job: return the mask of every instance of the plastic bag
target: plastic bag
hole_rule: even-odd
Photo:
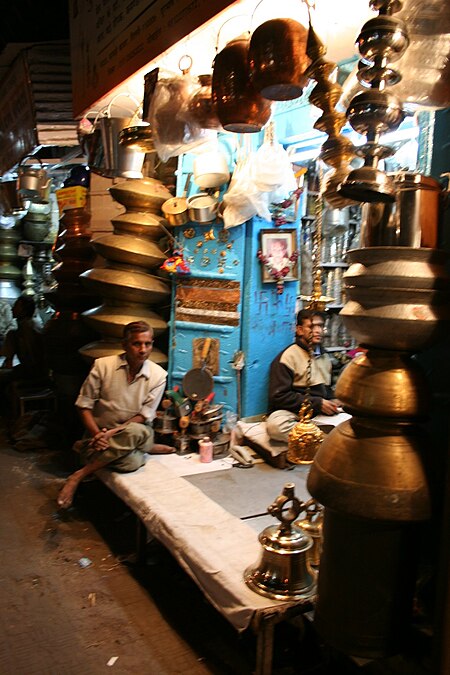
[[[183,71],[183,75],[169,77],[158,80],[151,102],[149,114],[150,123],[152,128],[155,148],[161,160],[165,162],[170,158],[187,152],[202,143],[216,136],[216,132],[202,129],[195,122],[188,108],[192,93],[198,86],[197,81],[191,77],[188,71]]]
[[[249,154],[237,163],[228,191],[224,194],[223,201],[225,205],[223,212],[224,227],[228,228],[240,225],[256,215],[268,220],[270,219],[270,213],[265,195],[259,191],[254,182],[251,169],[254,159],[253,155]]]
[[[281,144],[275,141],[274,136],[275,132],[273,122],[266,127],[264,141],[256,153],[253,165],[253,179],[258,189],[264,192],[274,193],[270,196],[270,201],[279,201],[287,197],[296,187],[295,178],[293,174],[290,157]]]

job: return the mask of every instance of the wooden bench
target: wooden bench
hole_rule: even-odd
[[[134,473],[126,474],[115,473],[104,469],[98,472],[99,478],[137,515],[141,534],[149,532],[169,550],[181,566],[196,583],[209,601],[239,632],[252,628],[257,636],[256,675],[269,675],[272,671],[273,637],[275,624],[290,617],[310,611],[313,605],[313,596],[293,601],[277,601],[266,598],[249,589],[243,579],[244,570],[258,561],[261,549],[257,533],[237,517],[232,515],[194,486],[151,457],[143,467]]]

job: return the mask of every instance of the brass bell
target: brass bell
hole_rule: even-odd
[[[323,530],[323,506],[313,499],[311,499],[303,505],[303,510],[306,515],[304,519],[298,520],[295,524],[303,530],[303,532],[310,536],[313,541],[313,547],[308,552],[309,559],[310,563],[313,568],[318,568],[320,563],[320,558],[322,550]]]
[[[245,583],[254,591],[264,596],[279,600],[303,598],[314,594],[316,583],[316,574],[311,567],[308,555],[313,546],[313,539],[293,522],[305,507],[294,495],[295,484],[288,483],[284,486],[283,493],[268,508],[268,512],[279,520],[281,524],[266,527],[258,537],[263,549],[259,562],[254,566],[248,567],[244,573]]]
[[[324,439],[324,434],[315,423],[310,420],[313,414],[312,407],[308,401],[304,401],[299,412],[299,420],[290,432],[288,438],[288,446],[287,457],[288,461],[294,464],[308,464],[313,462],[315,455]]]

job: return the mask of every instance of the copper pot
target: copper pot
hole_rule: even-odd
[[[209,129],[220,130],[221,126],[217,114],[216,107],[212,98],[212,77],[209,73],[204,75],[199,75],[200,88],[192,97],[188,105],[189,111],[196,122],[202,129]]]
[[[250,80],[250,74],[248,61],[249,37],[239,37],[227,44],[222,51],[217,54],[214,63],[212,86],[212,100],[217,109],[217,113],[223,129],[237,133],[244,133],[259,132],[268,121],[271,113],[271,104],[258,93]]]
[[[308,31],[305,27],[295,20],[286,18],[279,18],[267,21],[258,27],[254,32],[250,41],[249,54],[250,76],[255,88],[266,98],[272,100],[289,100],[297,98],[301,95],[308,81],[305,72],[311,61],[306,54],[306,47]]]

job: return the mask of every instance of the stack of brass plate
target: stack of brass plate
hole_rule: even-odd
[[[113,219],[114,234],[107,234],[96,239],[93,243],[96,252],[108,260],[106,266],[96,267],[81,274],[82,282],[103,298],[103,304],[82,314],[85,321],[102,335],[103,340],[85,346],[79,351],[88,359],[123,351],[120,342],[123,326],[133,321],[144,320],[153,328],[156,338],[167,330],[167,323],[158,313],[157,306],[170,301],[170,287],[166,280],[158,275],[158,270],[167,257],[157,243],[165,234],[167,223],[160,213],[160,207],[171,195],[159,181],[149,178],[128,180],[112,186],[110,191],[115,200],[124,205],[127,211]],[[154,348],[149,358],[162,365],[167,365],[167,356]]]

